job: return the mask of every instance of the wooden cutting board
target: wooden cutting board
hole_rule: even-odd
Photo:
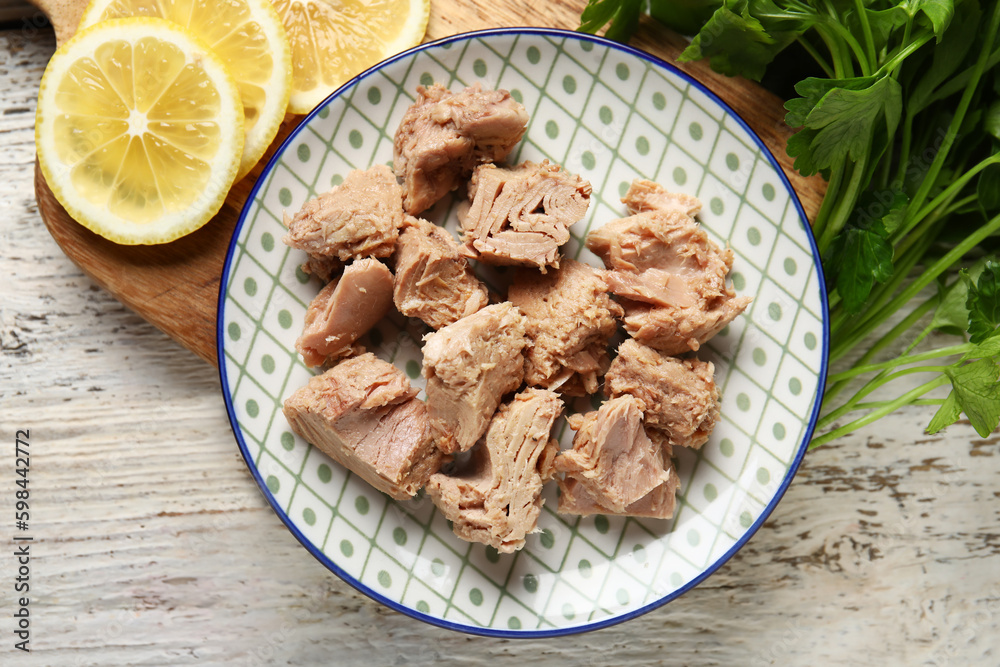
[[[216,312],[221,276],[228,246],[244,202],[267,160],[302,117],[288,117],[270,151],[250,175],[234,186],[220,212],[203,228],[173,243],[155,246],[120,246],[94,234],[74,221],[56,200],[35,163],[35,188],[39,211],[52,236],[67,255],[96,282],[130,308],[203,359],[216,365]],[[586,0],[433,0],[426,42],[469,30],[503,27],[530,26],[575,29]],[[752,82],[718,76],[703,63],[678,65],[710,88],[741,115],[776,156],[800,198],[810,220],[814,218],[825,190],[825,183],[817,177],[806,179],[795,173],[783,148],[790,133],[783,122],[782,101]],[[686,41],[646,18],[632,44],[673,64]],[[82,0],[31,0],[51,19],[59,44],[73,36],[86,1]]]

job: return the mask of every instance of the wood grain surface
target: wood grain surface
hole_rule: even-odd
[[[934,408],[910,409],[809,455],[776,511],[742,550],[704,583],[664,607],[618,626],[567,638],[511,641],[471,637],[426,625],[368,600],[326,570],[299,545],[263,500],[239,455],[223,406],[217,373],[109,295],[69,260],[44,227],[32,192],[34,100],[42,70],[55,45],[51,31],[31,22],[0,29],[0,342],[0,516],[0,665],[15,667],[263,665],[372,666],[596,666],[915,666],[994,667],[1000,663],[1000,438],[979,439],[966,423],[929,437],[921,430]],[[31,537],[31,655],[14,650],[13,470],[16,429],[31,429],[31,471]]]
[[[229,240],[252,184],[280,142],[276,141],[258,167],[233,189],[221,211],[202,229],[174,243],[145,247],[120,246],[107,241],[74,222],[56,200],[36,166],[35,188],[39,209],[51,233],[64,252],[101,286],[204,360],[216,364],[216,313],[219,285]],[[784,148],[789,132],[783,121],[782,101],[750,81],[719,76],[702,63],[680,65],[715,92],[754,129],[782,165],[811,220],[818,209],[826,184],[819,178],[805,179],[792,169]],[[514,26],[539,26],[575,29],[585,0],[558,0],[540,3],[523,0],[434,0],[426,37],[428,41],[470,30]],[[685,45],[683,39],[650,21],[644,22],[634,45],[672,63]],[[32,0],[54,17],[60,42],[71,33],[84,0]],[[286,136],[299,119],[288,118],[280,136]]]

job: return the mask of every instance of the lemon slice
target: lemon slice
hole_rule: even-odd
[[[59,48],[51,59],[41,80],[36,117],[36,149],[42,172],[53,193],[74,219],[102,236],[121,244],[151,244],[169,242],[202,226],[219,210],[236,175],[243,149],[243,110],[236,82],[224,64],[207,45],[182,27],[159,18],[132,18],[106,21],[84,30]]]
[[[384,59],[420,43],[425,33],[429,16],[430,0],[274,0],[274,5],[282,19],[293,50],[293,88],[288,111],[299,114],[307,113],[340,86],[361,72]]]
[[[277,134],[286,110],[292,86],[292,64],[289,43],[280,18],[268,0],[110,0],[92,0],[85,10],[80,25],[85,27],[107,19],[134,16],[153,16],[168,19],[185,27],[206,42],[229,67],[239,86],[244,107],[245,131],[244,151],[237,179],[244,177],[260,159]]]

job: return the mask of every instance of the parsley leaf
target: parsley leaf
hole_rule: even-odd
[[[844,304],[845,310],[851,314],[860,312],[876,281],[881,283],[886,281],[893,276],[893,246],[888,242],[889,233],[881,219],[876,219],[863,224],[852,224],[846,227],[835,238],[831,247],[831,257],[830,266],[835,267],[836,275],[833,279]]]
[[[958,421],[961,416],[962,410],[958,403],[955,390],[953,389],[932,418],[926,429],[927,434],[934,434],[946,427]]]
[[[888,136],[893,136],[902,113],[902,94],[900,84],[893,77],[883,76],[877,79],[865,77],[849,80],[833,80],[807,79],[796,86],[796,92],[805,97],[789,101],[784,107],[791,112],[786,115],[786,122],[791,126],[801,125],[802,129],[788,140],[787,152],[795,159],[795,168],[805,175],[829,169],[848,160],[859,161],[866,157],[871,147],[877,123],[884,123]],[[829,90],[809,108],[809,104],[824,87]],[[845,85],[830,86],[837,82]]]
[[[633,35],[638,25],[639,17],[644,5],[643,0],[589,0],[588,4],[581,14],[581,21],[578,31],[595,34],[606,25],[610,24],[605,34],[609,39],[625,42]]]
[[[945,371],[952,382],[955,399],[979,435],[985,438],[1000,424],[1000,368],[991,358],[983,358],[961,366],[949,368]]]
[[[1000,101],[995,101],[990,106],[985,114],[984,123],[984,129],[996,139],[1000,139]]]
[[[960,276],[941,294],[941,299],[928,328],[959,336],[966,332],[969,320],[969,313],[966,303],[968,296],[968,282]],[[968,277],[974,281],[982,274],[986,259],[982,259],[972,266],[967,273]]]
[[[908,0],[901,5],[913,17],[922,12],[928,18],[939,41],[950,23],[955,11],[955,0]]]
[[[986,262],[983,270],[975,284],[965,271],[961,272],[962,278],[966,282],[968,290],[966,305],[969,311],[968,329],[972,343],[981,343],[995,334],[1000,323],[1000,262],[992,260]]]
[[[708,58],[713,70],[729,76],[741,75],[754,80],[760,80],[768,64],[803,32],[809,28],[815,18],[809,13],[795,12],[778,7],[772,0],[725,0],[678,58],[679,61],[686,62]]]
[[[695,35],[718,8],[723,4],[722,0],[650,0],[650,12],[651,16],[667,26],[684,35]]]

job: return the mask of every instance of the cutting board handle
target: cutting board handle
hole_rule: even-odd
[[[88,4],[87,0],[30,0],[31,4],[38,8],[48,19],[54,28],[57,45],[61,45],[73,36],[79,24],[84,10]]]

